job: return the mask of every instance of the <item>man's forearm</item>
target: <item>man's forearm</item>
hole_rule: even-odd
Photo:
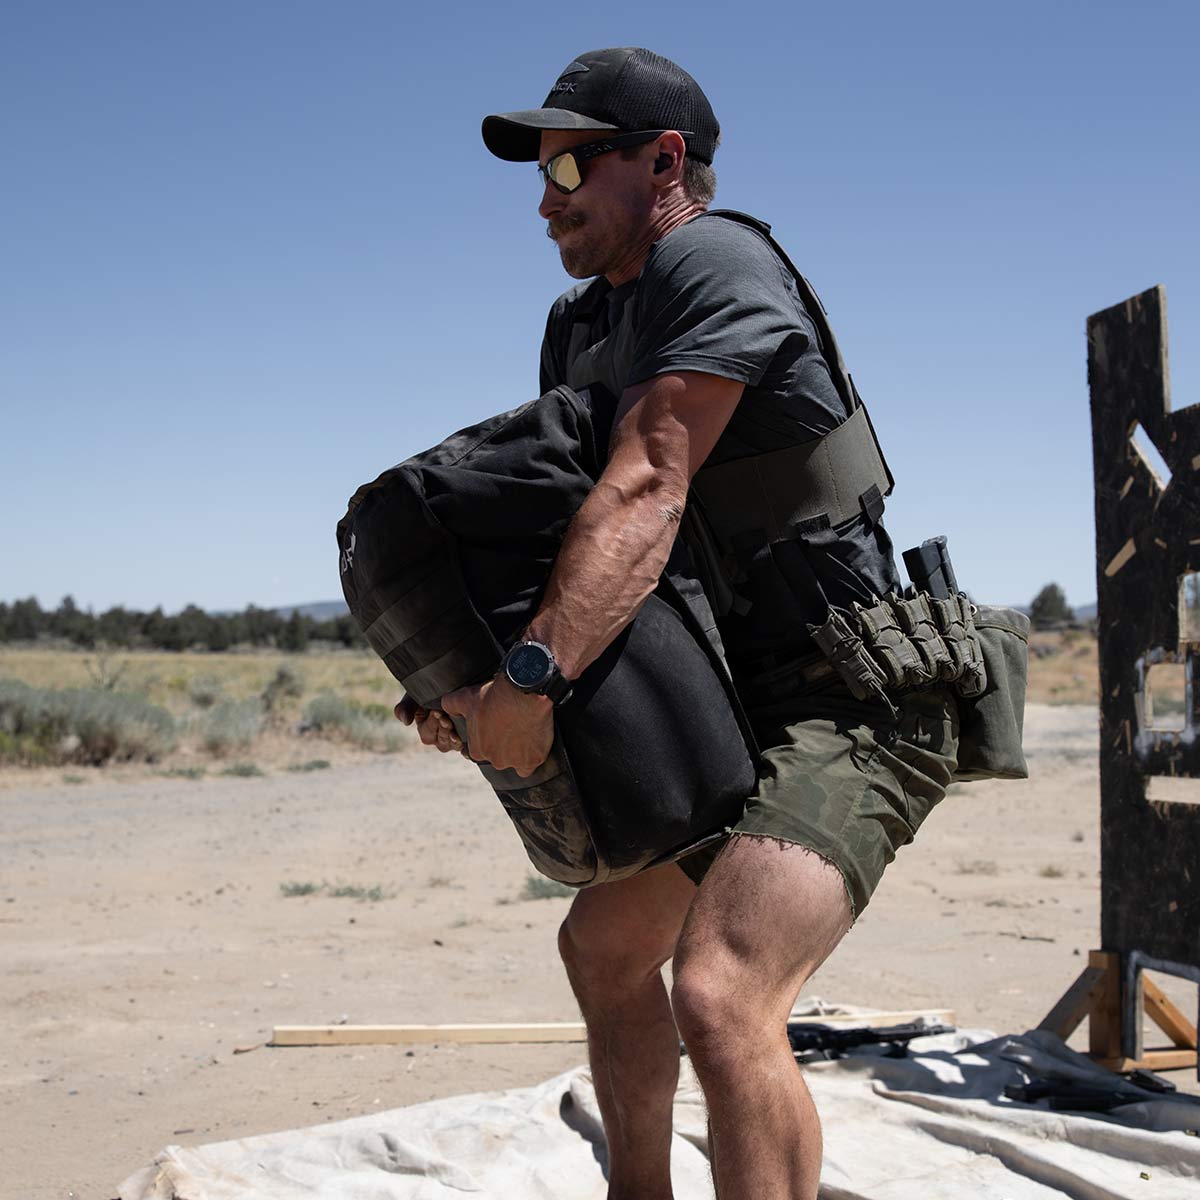
[[[690,479],[710,453],[742,394],[743,384],[720,377],[685,371],[663,374],[626,390],[617,413],[607,468],[570,525],[558,556],[541,606],[529,628],[529,636],[550,646],[565,678],[575,679],[598,657],[635,614],[656,586],[670,554],[685,506]]]
[[[562,544],[541,605],[529,628],[529,636],[549,646],[566,678],[575,679],[593,662],[633,617],[655,587],[670,554],[686,498],[685,490],[651,476],[619,484],[602,477],[575,517]]]

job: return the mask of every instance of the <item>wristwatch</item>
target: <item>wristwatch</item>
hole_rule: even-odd
[[[506,679],[521,692],[546,695],[556,707],[568,699],[572,690],[572,683],[563,677],[552,652],[548,647],[536,641],[528,640],[516,643],[506,655],[503,661],[503,669]]]

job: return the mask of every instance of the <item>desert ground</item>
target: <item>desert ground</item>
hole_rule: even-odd
[[[390,754],[294,729],[305,700],[293,699],[293,710],[234,755],[260,773],[221,774],[230,759],[207,755],[186,738],[160,763],[0,768],[0,1196],[17,1200],[114,1197],[120,1181],[169,1143],[195,1144],[314,1124],[456,1093],[530,1084],[582,1061],[581,1045],[274,1048],[265,1045],[275,1024],[545,1021],[578,1019],[553,946],[568,899],[535,895],[529,864],[497,801],[471,763],[406,743]],[[892,867],[872,904],[805,994],[884,1009],[952,1008],[960,1025],[1018,1032],[1036,1024],[1074,978],[1098,938],[1099,900],[1094,643],[1085,637],[1034,659],[1026,727],[1030,780],[957,785]],[[367,655],[347,655],[332,666],[311,655],[296,668],[306,681],[350,673],[364,694],[391,703],[390,681]],[[65,686],[83,666],[33,652],[0,652],[0,675]],[[131,666],[169,691],[171,675],[219,670],[201,656],[146,656]],[[274,664],[230,659],[230,694],[258,689]],[[1186,1012],[1194,1012],[1195,988],[1160,979]]]

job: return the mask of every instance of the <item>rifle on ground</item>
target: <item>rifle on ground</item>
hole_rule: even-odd
[[[1006,1086],[1004,1090],[1006,1097],[1019,1102],[1032,1104],[1045,1100],[1050,1109],[1059,1111],[1108,1112],[1123,1105],[1147,1101],[1153,1097],[1175,1093],[1176,1087],[1172,1082],[1145,1070],[1135,1070],[1126,1077],[1127,1084],[1114,1087],[1099,1086],[1076,1080],[1035,1080]]]
[[[863,1045],[884,1045],[886,1057],[905,1057],[908,1052],[908,1043],[917,1038],[955,1032],[954,1026],[935,1024],[904,1024],[880,1028],[840,1028],[822,1024],[788,1023],[787,1034],[794,1057],[803,1062],[844,1057],[850,1050]]]

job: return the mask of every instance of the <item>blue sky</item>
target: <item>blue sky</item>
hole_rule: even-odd
[[[32,594],[52,606],[68,591],[84,606],[232,608],[330,599],[339,593],[333,528],[356,486],[457,428],[535,396],[537,351],[548,304],[568,284],[535,211],[540,193],[533,167],[494,161],[478,139],[484,113],[538,105],[561,68],[583,49],[642,44],[680,61],[706,89],[723,128],[717,203],[766,218],[821,294],[899,481],[887,520],[898,547],[946,532],[963,585],[988,602],[1024,602],[1051,579],[1078,605],[1095,598],[1091,464],[1084,330],[1086,315],[1160,282],[1168,289],[1174,407],[1200,399],[1200,322],[1198,5],[1093,3],[756,5],[428,6],[373,2],[7,3],[0,10],[0,411],[0,601]]]

